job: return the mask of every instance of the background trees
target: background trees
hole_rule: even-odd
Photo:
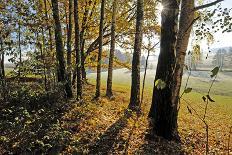
[[[71,87],[67,81],[65,65],[64,56],[64,50],[62,38],[62,33],[60,21],[58,5],[58,1],[56,0],[52,0],[53,17],[55,22],[55,31],[56,49],[56,57],[58,61],[57,71],[58,77],[58,82],[62,82],[65,86],[66,94],[67,92],[67,97],[72,97],[72,92]]]
[[[80,39],[79,22],[79,10],[78,12],[79,6],[79,2],[78,0],[74,0],[74,12],[75,28],[75,43],[76,59],[76,65],[77,81],[77,99],[80,100],[82,99],[82,73],[81,71],[82,67],[81,58]]]
[[[136,19],[136,31],[135,35],[134,48],[132,64],[132,77],[131,90],[131,94],[129,106],[130,109],[135,109],[133,110],[139,109],[140,103],[140,63],[141,51],[143,35],[143,25],[144,11],[143,0],[137,0],[137,4]]]
[[[149,116],[151,120],[152,129],[155,134],[169,140],[178,139],[177,121],[179,109],[179,103],[185,93],[189,93],[193,90],[205,93],[205,89],[207,73],[193,72],[197,88],[187,87],[190,75],[186,78],[187,82],[181,95],[180,91],[184,69],[188,70],[191,66],[186,66],[185,59],[187,48],[192,60],[204,59],[201,53],[200,40],[207,39],[208,52],[211,52],[210,46],[214,39],[210,27],[216,27],[217,23],[223,23],[226,27],[221,27],[222,31],[230,32],[230,11],[219,9],[220,15],[226,17],[222,19],[211,19],[215,13],[206,11],[199,12],[199,10],[215,4],[222,0],[195,7],[196,1],[192,0],[162,0],[163,10],[161,16],[162,20],[160,27],[158,18],[162,8],[158,1],[148,0],[127,1],[119,0],[106,1],[92,0],[30,0],[8,1],[4,0],[0,5],[0,86],[1,118],[8,118],[0,121],[3,136],[0,135],[0,147],[9,148],[16,154],[25,153],[19,151],[30,150],[44,152],[50,154],[51,149],[58,152],[62,151],[70,153],[74,150],[90,152],[99,151],[96,147],[106,140],[103,150],[108,153],[109,149],[116,147],[127,154],[129,149],[138,147],[136,151],[146,150],[146,145],[155,144],[146,141],[144,134],[148,128],[147,115],[150,107]],[[159,43],[160,38],[160,55],[155,77],[154,86],[145,85],[146,75],[149,76],[146,83],[151,85],[154,78],[150,75],[154,70],[147,71],[149,55]],[[209,130],[205,117],[209,101],[214,102],[208,90],[207,94],[202,97],[200,93],[193,94],[201,97],[196,100],[198,106],[201,100],[206,106],[203,118],[199,117]],[[225,67],[230,61],[230,53],[221,51],[221,56],[215,55],[215,64]],[[4,60],[8,59],[15,64],[14,69],[5,71]],[[140,81],[141,67],[145,69],[141,96],[140,89]],[[187,111],[191,114],[198,114],[193,106],[187,102]],[[190,35],[194,35],[192,45],[188,47]],[[107,83],[106,92],[107,98],[101,95],[101,91],[105,89]],[[218,72],[218,66],[212,73],[214,78]],[[222,77],[228,78],[229,73],[225,73]],[[142,110],[142,115],[133,112]],[[118,74],[113,79],[113,71]],[[152,97],[152,105],[147,104]],[[153,95],[150,94],[150,88],[153,88]],[[211,88],[217,77],[212,80]],[[115,138],[121,142],[115,144]],[[222,87],[229,88],[230,86],[226,84]],[[215,93],[222,93],[220,88]],[[104,72],[108,70],[108,78]],[[93,93],[94,87],[96,88],[95,96]],[[232,93],[228,91],[222,95]],[[131,143],[132,138],[137,139]],[[187,117],[186,112],[181,112]],[[93,100],[93,96],[99,100]],[[169,143],[165,140],[165,146]],[[34,133],[35,128],[39,131]],[[122,137],[117,136],[124,133]],[[188,138],[190,136],[180,135]],[[146,55],[143,51],[148,51]],[[112,90],[114,84],[115,91]],[[140,138],[135,138],[138,134]],[[17,150],[13,147],[17,145]],[[72,98],[76,97],[77,101]]]
[[[105,0],[102,0],[101,3],[101,15],[100,19],[99,34],[99,43],[98,52],[97,67],[97,72],[96,87],[96,94],[95,98],[99,98],[101,93],[100,94],[101,84],[101,70],[102,58],[103,38],[104,30],[103,32],[104,26],[104,20],[105,12],[104,14],[105,10]]]
[[[116,0],[114,0],[112,5],[113,7],[112,15],[111,28],[111,40],[109,60],[108,72],[107,85],[106,95],[110,98],[113,96],[112,87],[113,65],[114,60],[115,44],[115,35],[116,31],[115,33],[116,25],[116,18],[117,4]]]

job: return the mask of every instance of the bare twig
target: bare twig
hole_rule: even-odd
[[[140,107],[143,102],[144,90],[146,78],[147,69],[148,65],[148,61],[150,54],[150,53],[159,43],[158,41],[155,45],[150,48],[147,49],[148,53],[146,60],[145,70],[143,80],[142,94],[141,98]]]
[[[193,9],[193,11],[195,11],[206,8],[210,7],[217,4],[218,3],[222,2],[223,1],[225,0],[216,0],[216,1],[206,4],[198,6]]]
[[[209,88],[207,95],[209,96],[213,85],[215,83],[217,76],[218,75],[216,75]],[[206,103],[205,110],[203,118],[204,121],[206,116],[209,100],[207,96],[207,101],[206,99],[207,102]]]

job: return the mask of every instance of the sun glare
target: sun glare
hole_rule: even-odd
[[[162,12],[164,8],[163,5],[160,5],[158,8],[159,11]]]

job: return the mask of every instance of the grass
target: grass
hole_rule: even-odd
[[[5,73],[7,77],[12,77],[12,71],[14,71],[14,68],[5,68]],[[42,78],[42,75],[37,74],[39,75],[34,74],[30,73],[32,74],[27,74],[26,77],[29,78]]]
[[[5,68],[5,71],[6,75],[9,75],[12,70],[13,72],[13,68]]]
[[[179,114],[179,131],[183,142],[187,150],[194,154],[201,154],[204,152],[205,138],[205,133],[204,124],[196,116],[196,114],[190,114],[186,106],[192,106],[202,118],[204,114],[205,103],[202,99],[202,96],[207,94],[211,81],[210,77],[210,73],[206,72],[201,72],[199,73],[194,73],[194,75],[190,77],[188,87],[194,88],[192,92],[184,96],[184,99],[189,101],[188,104],[182,101],[180,106],[181,106]],[[218,79],[213,86],[211,93],[211,97],[216,101],[209,104],[206,119],[209,125],[210,147],[211,153],[221,154],[226,152],[229,132],[229,127],[232,126],[232,83],[231,76],[232,78],[232,73],[219,73]],[[131,73],[124,70],[115,70],[113,80],[113,87],[114,91],[123,92],[127,94],[126,98],[129,99],[130,93],[130,78]],[[149,70],[146,82],[145,95],[145,99],[143,107],[143,112],[144,110],[146,115],[150,107],[154,78],[154,71]],[[102,87],[106,88],[107,71],[102,74]],[[95,83],[95,76],[97,76],[93,73],[88,75],[88,77],[91,83]],[[185,84],[187,76],[188,75],[184,75],[183,82]],[[103,91],[102,94],[106,94]],[[128,104],[129,102],[123,103]],[[143,76],[143,73],[140,75]]]
[[[202,118],[205,104],[201,98],[206,92],[210,84],[209,82],[203,82],[209,79],[206,77],[198,77],[194,76],[189,79],[192,83],[191,87],[195,88],[191,93],[184,95],[184,99],[189,101],[189,103],[181,102],[178,123],[178,128],[182,143],[170,142],[158,137],[153,139],[149,138],[149,121],[147,118],[151,102],[154,77],[154,71],[149,70],[147,79],[146,86],[142,108],[143,114],[139,117],[126,111],[129,102],[130,92],[130,73],[125,70],[114,70],[113,88],[115,99],[110,101],[105,97],[107,73],[102,73],[102,97],[97,101],[93,99],[95,92],[95,85],[85,85],[84,88],[84,103],[79,103],[74,100],[70,100],[67,105],[64,102],[65,111],[59,112],[59,119],[53,123],[55,127],[50,133],[50,128],[46,127],[46,120],[49,117],[40,117],[39,122],[45,123],[41,128],[36,128],[38,136],[33,132],[33,137],[38,138],[38,142],[46,145],[40,145],[41,150],[45,150],[45,146],[51,145],[51,149],[48,149],[47,155],[52,153],[48,151],[56,150],[56,147],[59,143],[59,152],[62,154],[150,154],[205,154],[205,135],[204,124],[193,114],[189,113],[187,106],[193,107]],[[232,99],[231,92],[228,88],[231,86],[230,73],[220,75],[219,80],[213,88],[211,97],[217,102],[209,104],[206,120],[209,125],[209,145],[211,154],[225,154],[227,151],[227,147],[229,128],[232,124]],[[26,132],[13,133],[20,136],[21,139],[13,146],[6,146],[13,150],[23,145],[26,149],[30,143],[32,141]],[[95,80],[96,74],[88,74],[89,82],[95,84]],[[48,140],[39,137],[40,132],[45,132],[44,135],[47,135],[52,139]],[[32,124],[27,125],[28,129],[24,131],[33,131]],[[35,113],[28,112],[33,116]],[[186,74],[183,80],[186,81]],[[8,134],[4,136],[8,138]],[[46,108],[44,113],[47,113]],[[195,81],[197,84],[193,85]],[[0,148],[5,146],[0,146]]]

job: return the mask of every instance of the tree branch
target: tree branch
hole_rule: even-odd
[[[210,7],[217,4],[218,3],[222,2],[223,1],[225,0],[215,0],[215,1],[210,3],[199,6],[196,7],[192,10],[195,11],[209,7]]]
[[[181,38],[183,38],[183,37],[190,29],[190,27],[191,29],[193,25],[200,17],[199,15],[197,18],[193,19],[193,20],[187,28],[181,35]]]

